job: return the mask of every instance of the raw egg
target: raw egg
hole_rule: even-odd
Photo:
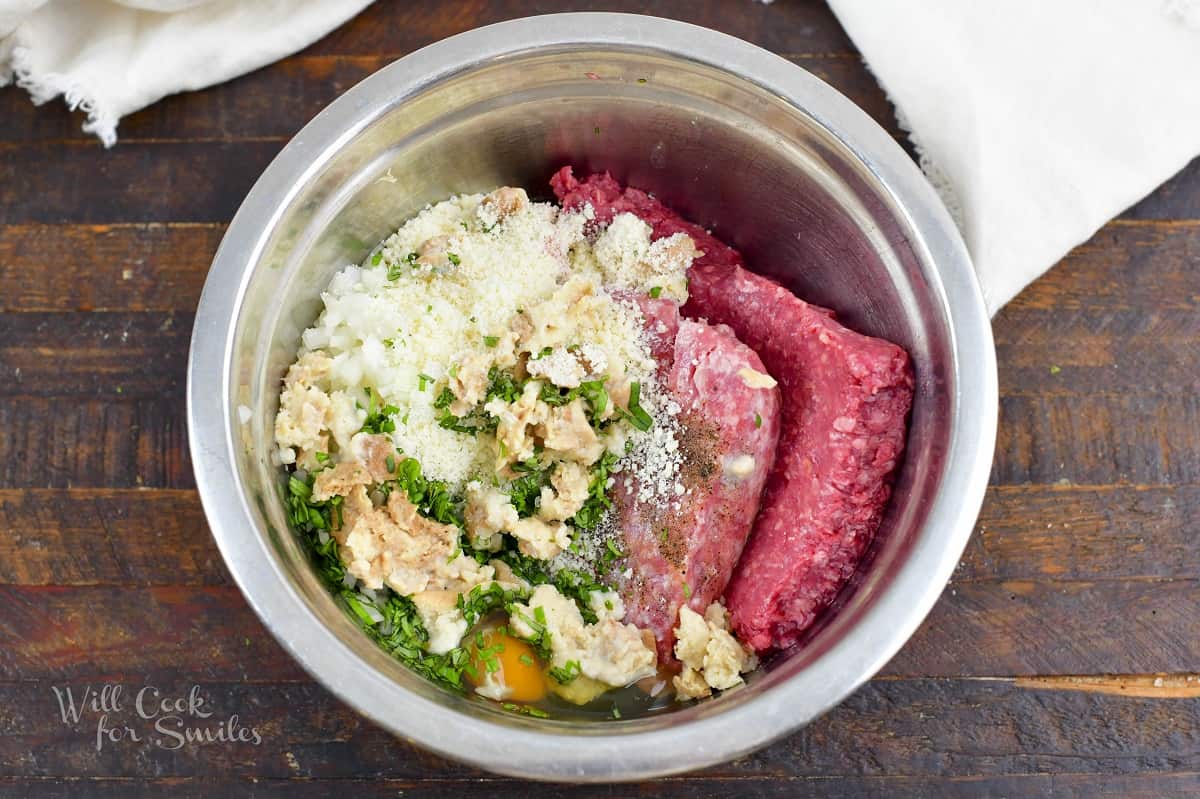
[[[489,677],[510,689],[506,700],[516,702],[535,702],[544,698],[547,690],[546,678],[532,645],[496,629],[478,632],[474,637],[471,649],[472,661],[476,676],[472,681],[477,686]]]

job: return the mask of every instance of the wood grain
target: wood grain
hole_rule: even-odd
[[[1185,674],[1164,674],[1083,676],[1067,675],[1016,678],[1012,681],[1017,687],[1046,690],[1090,692],[1119,696],[1164,699],[1200,699],[1200,674],[1189,673]]]
[[[1000,430],[992,472],[993,484],[1016,485],[1025,483],[1134,484],[1194,484],[1200,480],[1200,460],[1195,457],[1200,441],[1200,398],[1192,394],[1157,395],[1121,394],[1103,394],[1091,396],[1004,396],[1000,403]]]
[[[95,398],[25,396],[0,396],[0,487],[66,487],[79,486],[126,488],[135,487],[192,488],[195,484],[188,447],[184,396],[129,399],[116,392],[116,384],[109,388],[109,397]],[[131,379],[142,364],[132,364]]]
[[[157,224],[107,225],[0,225],[0,283],[5,289],[0,295],[0,313],[18,311],[156,311],[193,310],[197,305],[209,265],[224,233],[224,224]]]
[[[78,129],[83,118],[57,102],[37,110],[15,89],[0,90],[0,608],[0,795],[33,797],[366,796],[966,797],[1180,797],[1200,795],[1200,549],[1194,545],[1200,501],[1200,160],[1103,229],[1012,302],[995,320],[1002,394],[1000,432],[990,488],[976,531],[945,594],[926,623],[884,672],[827,716],[759,753],[701,773],[635,786],[534,786],[444,761],[388,736],[316,685],[266,632],[230,582],[202,517],[186,445],[182,381],[192,314],[223,228],[257,175],[290,136],[333,97],[388,62],[435,40],[482,24],[564,8],[547,0],[380,3],[306,51],[225,85],[168,99],[122,121],[120,145],[107,152]],[[729,2],[722,0],[574,0],[569,7],[662,14],[727,31],[770,48],[824,78],[899,137],[893,110],[823,1]],[[51,689],[106,681],[184,691],[196,683],[222,714],[235,713],[268,731],[260,747],[190,746],[179,752],[116,747],[97,753],[87,724],[63,725]]]
[[[104,312],[100,313],[38,313],[0,314],[0,396],[87,397],[109,397],[132,400],[181,397],[185,388],[187,355],[192,328],[193,314],[169,312],[159,313]]]
[[[303,55],[274,64],[222,86],[166,99],[121,121],[118,133],[121,146],[136,143],[191,141],[288,140],[307,122],[333,100],[354,85],[406,53],[398,51],[382,54],[344,55]],[[62,105],[34,107],[22,91],[0,91],[0,148],[22,142],[77,142],[95,144],[95,137],[82,131],[80,118]],[[814,74],[853,100],[893,135],[901,135],[889,102],[858,56],[848,53],[783,53],[789,60]]]
[[[883,672],[890,676],[916,677],[1076,675],[1110,673],[1190,672],[1200,660],[1200,619],[1194,611],[1200,600],[1200,580],[976,581],[952,584],[921,628]],[[265,632],[235,587],[219,585],[138,587],[122,585],[36,586],[0,585],[0,600],[8,610],[0,622],[0,636],[22,644],[0,653],[0,680],[95,679],[106,675],[143,674],[191,675],[196,680],[296,679],[299,669]]]
[[[103,489],[0,489],[0,555],[0,583],[19,585],[210,585],[230,582],[208,528],[197,494],[193,490]]]
[[[1171,579],[1188,579],[1200,573],[1200,548],[1196,548],[1191,524],[1200,512],[1200,488],[1193,486],[1080,486],[1068,485],[994,486],[989,489],[977,526],[953,579],[957,583],[982,579],[1018,580]]]
[[[1193,456],[1200,444],[1200,398],[1192,394],[1113,395],[1094,395],[1001,397],[1001,424],[991,478],[994,485],[1050,484],[1111,485],[1200,485],[1200,461]],[[105,393],[95,396],[0,395],[0,485],[12,487],[134,487],[188,488],[194,485],[187,448],[183,396],[129,397],[115,391],[118,384],[96,388]],[[137,374],[128,375],[136,385]]]
[[[205,273],[225,229],[222,223],[125,223],[112,225],[36,224],[0,226],[0,283],[7,289],[0,297],[0,311],[149,311],[192,310],[198,301]],[[1063,316],[1061,335],[1087,335],[1102,325],[1112,330],[1108,315],[1117,312],[1168,312],[1194,311],[1200,303],[1200,274],[1193,267],[1200,259],[1200,220],[1180,222],[1118,220],[1105,227],[1022,293],[997,316],[996,334],[1009,342],[1013,352],[1042,344],[1042,352],[1051,342],[1039,332],[1039,323],[1052,316]]]
[[[682,3],[675,0],[574,0],[568,4],[551,0],[463,0],[450,6],[431,0],[418,0],[385,10],[371,9],[310,47],[307,54],[348,54],[404,52],[472,28],[524,16],[566,11],[615,11],[666,17],[718,30],[753,42],[777,53],[856,53],[851,41],[821,0],[791,0],[779,3],[731,7],[725,0],[694,0]]]
[[[1172,310],[1110,310],[1093,316],[1082,311],[1051,312],[1015,309],[1007,313],[1009,323],[995,330],[997,355],[1003,365],[1001,391],[1005,397],[1119,394],[1123,395],[1182,391],[1194,394],[1200,387],[1200,308]],[[1195,278],[1196,288],[1200,292],[1200,274]],[[1162,342],[1172,342],[1165,349]]]
[[[1057,313],[1027,310],[1009,312],[1012,325],[996,330],[997,351],[1001,362],[1001,396],[1007,400],[1044,403],[1109,402],[1123,398],[1147,407],[1167,396],[1200,391],[1200,313],[1180,310],[1150,312],[1108,311],[1100,319],[1080,313]],[[190,312],[137,312],[115,311],[76,313],[26,311],[0,314],[0,395],[38,394],[45,396],[176,396],[182,389],[193,316]],[[129,370],[130,358],[144,366],[141,370]]]
[[[1200,770],[1200,726],[1194,721],[1200,699],[1163,701],[1127,696],[1022,688],[1009,681],[961,680],[879,680],[868,683],[844,703],[806,729],[755,754],[697,773],[696,778],[724,780],[871,777],[973,777],[979,774],[1134,774],[1174,769],[1191,773]],[[96,713],[88,713],[77,723],[63,723],[53,687],[79,698],[89,683],[0,683],[0,701],[15,709],[8,721],[9,734],[0,737],[0,761],[15,764],[25,776],[188,777],[208,774],[265,779],[366,779],[411,780],[436,774],[438,779],[491,779],[470,767],[453,763],[404,743],[366,721],[314,683],[256,684],[208,682],[198,688],[208,720],[192,717],[187,726],[216,727],[236,712],[240,726],[257,729],[262,743],[192,746],[168,752],[152,746],[153,725],[138,717],[133,704],[144,680],[116,681],[125,690],[121,707],[107,721],[144,733],[140,746],[126,740],[95,751]],[[192,682],[161,677],[150,683],[163,696],[187,695]]]
[[[883,673],[906,676],[986,676],[1171,672],[1190,672],[1200,660],[1200,619],[1194,611],[1200,601],[1200,580],[1154,580],[1099,579],[1095,580],[1059,580],[953,581],[912,639],[885,668]]]
[[[255,180],[285,143],[278,140],[130,143],[105,151],[97,142],[37,142],[0,149],[0,225],[33,223],[228,222]]]
[[[1200,217],[1200,192],[1195,188],[1200,180],[1200,158],[1195,158],[1175,175],[1137,204],[1121,215],[1122,219],[1166,219],[1171,218],[1195,220]]]
[[[497,778],[463,780],[436,778],[404,779],[286,779],[168,778],[152,779],[130,778],[0,778],[0,791],[13,790],[13,794],[34,799],[136,799],[165,796],[181,799],[206,799],[212,796],[251,796],[261,798],[316,799],[349,793],[362,799],[403,796],[407,799],[426,799],[450,796],[466,799],[524,799],[532,794],[545,799],[590,799],[632,796],[695,799],[720,796],[736,796],[740,799],[825,799],[832,796],[848,799],[877,799],[882,796],[918,796],[924,799],[971,796],[1031,799],[1158,799],[1193,796],[1200,790],[1200,773],[1167,771],[1122,775],[1065,774],[1026,774],[995,776],[943,777],[939,775],[915,777],[864,776],[712,779],[699,777],[665,779],[646,786],[619,786],[533,785]]]
[[[1015,333],[1019,325],[1013,315],[1036,310],[1100,320],[1110,311],[1155,311],[1195,309],[1200,301],[1200,277],[1192,266],[1200,260],[1200,220],[1163,221],[1127,219],[1117,219],[1108,224],[1019,294],[995,318],[996,333]]]
[[[0,147],[0,224],[172,222],[208,223],[229,221],[256,178],[286,142],[278,139],[250,139],[239,141],[133,141],[106,152],[96,143],[79,141],[35,142]],[[1187,192],[1179,190],[1148,198],[1126,216],[1144,220],[1171,220],[1200,217],[1200,200],[1193,201]],[[1189,167],[1177,180],[1189,181],[1192,170],[1200,176],[1200,167]],[[40,187],[38,192],[27,191],[30,185]]]
[[[1200,486],[1088,486],[1056,485],[991,487],[975,532],[952,579],[959,585],[967,582],[1130,580],[1190,579],[1200,572],[1200,553],[1188,524],[1200,511]],[[8,533],[0,538],[0,585],[212,585],[229,581],[205,522],[198,496],[193,490],[88,488],[35,489],[0,489],[0,528]],[[100,531],[108,546],[97,546]]]
[[[168,586],[139,588],[128,586],[1,586],[0,599],[7,611],[0,620],[0,639],[21,642],[21,646],[0,651],[0,680],[65,680],[81,674],[93,679],[152,673],[156,679],[191,679],[195,681],[245,680],[250,679],[305,680],[304,672],[264,629],[235,588],[228,586]]]

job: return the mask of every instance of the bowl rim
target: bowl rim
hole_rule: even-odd
[[[427,46],[379,70],[329,104],[286,145],[254,185],[234,217],[215,256],[196,313],[187,371],[188,435],[197,485],[214,538],[242,594],[269,630],[309,674],[358,711],[398,736],[444,756],[503,774],[545,780],[607,781],[643,779],[694,770],[749,753],[808,723],[838,704],[888,662],[924,620],[943,590],[973,530],[990,473],[998,414],[996,363],[989,317],[965,245],[936,193],[903,149],[859,107],[807,71],[760,47],[713,30],[673,20],[621,13],[565,13],[515,19],[468,31]],[[282,212],[328,157],[392,105],[462,71],[500,57],[554,47],[642,49],[703,64],[757,84],[800,109],[842,142],[891,194],[940,280],[943,306],[948,316],[956,391],[944,479],[930,505],[922,533],[895,575],[857,622],[804,670],[823,688],[817,695],[810,687],[814,680],[786,680],[759,695],[709,715],[696,715],[685,724],[638,732],[635,722],[610,722],[612,731],[582,737],[463,714],[411,692],[365,664],[313,614],[277,564],[255,522],[236,472],[234,403],[230,383],[234,336],[249,276]]]

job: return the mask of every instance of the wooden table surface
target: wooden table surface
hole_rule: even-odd
[[[1200,161],[1110,224],[1010,304],[996,319],[1002,415],[991,485],[977,530],[950,586],[920,631],[884,671],[828,716],[757,754],[707,771],[634,787],[532,786],[448,762],[390,737],[317,686],[266,633],[230,580],[209,535],[194,487],[184,422],[185,361],[193,314],[211,257],[231,216],[255,178],[293,133],[330,100],[371,72],[424,44],[481,24],[568,6],[670,15],[732,33],[782,54],[840,89],[901,140],[892,108],[829,10],[820,2],[715,0],[379,2],[362,16],[296,56],[220,87],[168,99],[122,122],[120,144],[106,152],[59,103],[35,110],[17,89],[0,90],[0,796],[59,797],[354,796],[846,796],[1166,797],[1200,795],[1200,483]],[[73,717],[59,703],[104,686],[122,689]],[[260,739],[176,742],[182,728]],[[184,697],[179,716],[134,701]]]

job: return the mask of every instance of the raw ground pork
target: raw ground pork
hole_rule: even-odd
[[[680,319],[676,303],[642,297],[641,304],[662,378],[673,400],[679,404],[679,483],[685,493],[676,496],[671,487],[659,488],[651,499],[637,496],[645,488],[634,479],[617,478],[614,495],[627,555],[614,568],[615,583],[627,607],[626,620],[655,634],[661,663],[673,663],[674,630],[681,604],[686,603],[700,613],[721,595],[747,540],[774,457],[779,431],[780,394],[778,387],[756,387],[745,370],[764,375],[766,369],[754,351],[737,340],[729,327]]]

